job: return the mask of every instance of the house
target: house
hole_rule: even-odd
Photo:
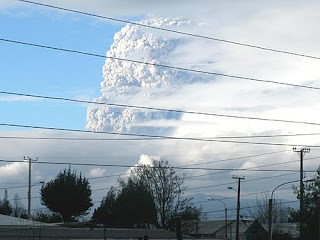
[[[296,239],[300,236],[299,225],[299,223],[273,223],[273,233],[277,233],[283,236],[292,237],[290,238]],[[269,225],[267,224],[263,224],[263,227],[267,230],[269,229]]]
[[[236,220],[227,220],[227,228],[224,220],[211,220],[209,221],[204,221],[200,222],[197,231],[192,233],[187,233],[197,238],[222,239],[226,239],[226,233],[227,235],[227,239],[233,240],[236,239]],[[254,220],[240,220],[239,225],[239,236],[240,240],[268,240],[268,232],[264,228],[258,221]],[[227,234],[226,232],[227,229]]]
[[[68,227],[57,224],[49,224],[13,217],[0,214],[0,239],[8,239],[13,240],[26,239],[53,240],[51,239],[60,240],[73,240],[80,239],[85,240],[122,239],[136,239],[134,240],[143,239],[176,239],[176,233],[167,231],[162,229],[131,229],[105,228],[82,227],[72,226]],[[188,236],[183,236],[183,239],[192,239]]]

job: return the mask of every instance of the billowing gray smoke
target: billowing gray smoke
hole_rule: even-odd
[[[102,102],[136,104],[150,106],[155,98],[165,98],[174,94],[177,89],[187,84],[200,81],[201,76],[181,71],[147,65],[109,59],[107,58],[103,67],[103,76],[104,80],[101,84],[102,90],[102,96],[96,100]],[[189,40],[182,36],[177,34],[170,34],[129,24],[116,33],[114,37],[114,42],[106,55],[110,57],[115,57],[168,65],[177,65],[174,59],[179,58],[180,49],[186,46]],[[130,108],[104,107],[92,106],[88,108],[87,119],[87,129],[97,131],[108,131],[126,133],[138,133],[167,134],[173,129],[167,126],[154,126],[150,124],[154,120],[160,121],[165,120],[177,120],[182,116],[178,113],[140,110]],[[142,21],[142,23],[155,26],[174,29],[180,29],[195,24],[188,21],[179,19],[153,18],[148,20]]]

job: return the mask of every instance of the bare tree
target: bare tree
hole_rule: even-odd
[[[24,214],[26,214],[26,211],[22,203],[21,204],[21,199],[18,194],[15,194],[14,196],[12,210],[13,208],[13,213],[12,213],[14,217],[20,217]]]
[[[266,194],[264,195],[263,195],[259,198],[257,197],[253,206],[248,205],[244,212],[245,212],[245,215],[256,218],[260,223],[268,223],[269,209],[269,196],[270,195]],[[276,223],[288,222],[288,218],[289,210],[287,207],[285,207],[281,200],[277,199],[276,198],[273,202],[272,212],[273,222]]]
[[[156,207],[158,218],[158,224],[163,228],[168,229],[172,229],[175,223],[175,219],[180,218],[182,220],[187,219],[191,221],[190,216],[192,216],[193,220],[199,220],[201,211],[193,206],[192,202],[186,198],[182,198],[183,191],[187,188],[184,185],[184,175],[178,175],[174,168],[169,165],[168,161],[152,159],[151,165],[140,165],[132,170],[129,178],[133,181],[136,182],[142,181],[152,195]]]

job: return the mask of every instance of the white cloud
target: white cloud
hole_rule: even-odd
[[[28,171],[28,164],[26,163],[20,163],[16,162],[14,163],[10,163],[3,166],[0,166],[0,181],[3,182],[9,182],[15,179],[17,180],[21,180],[22,179],[27,175]]]
[[[106,171],[106,169],[98,168],[93,168],[95,169],[91,169],[89,175],[91,177],[100,177],[104,175]]]
[[[205,75],[195,75],[200,78],[208,78],[208,83],[194,81],[190,84],[176,84],[174,74],[170,81],[165,81],[160,76],[170,76],[166,70],[125,63],[106,61],[109,65],[104,68],[104,77],[115,82],[102,82],[103,97],[116,102],[149,106],[270,118],[293,119],[303,121],[318,122],[320,96],[316,91]],[[234,2],[218,1],[214,4],[210,1],[147,1],[70,1],[45,1],[54,4],[104,15],[133,17],[143,15],[186,18],[192,21],[183,30],[210,36],[314,55],[320,55],[320,35],[318,29],[319,3],[313,0],[307,4],[300,1],[268,1],[260,2],[248,1]],[[317,86],[320,76],[318,62],[314,60],[279,54],[211,41],[206,41],[193,38],[177,46],[166,56],[161,56],[161,47],[155,56],[146,43],[165,44],[165,41],[159,41],[159,35],[170,38],[171,43],[180,38],[185,41],[185,37],[147,30],[142,28],[127,27],[118,34],[109,55],[152,61],[152,57],[169,64],[250,77],[301,84],[313,84]],[[291,147],[270,147],[254,145],[198,142],[171,140],[140,141],[123,143],[108,141],[103,142],[49,141],[44,142],[33,140],[27,142],[0,140],[7,147],[1,150],[4,157],[12,157],[13,152],[19,157],[29,155],[47,161],[118,163],[131,165],[150,162],[150,156],[164,156],[173,165],[183,165],[208,161],[220,160],[289,148]],[[204,137],[293,133],[319,132],[314,126],[233,119],[182,114],[172,117],[170,122],[174,128],[173,136]],[[122,110],[107,107],[88,115],[88,121],[92,123],[91,129],[105,130],[104,126],[113,123],[115,131],[126,131],[128,125],[148,125],[156,127],[163,126],[168,116],[159,117],[158,112],[146,117],[143,111],[138,114],[132,110]],[[277,163],[299,158],[293,152],[274,155],[209,164],[203,166],[235,169],[250,166],[257,166],[269,163]],[[192,187],[223,183],[232,181],[232,174],[246,175],[248,180],[271,175],[264,173],[235,171],[201,178],[188,180],[187,184]],[[320,144],[318,137],[309,137],[258,139],[254,141],[296,144]],[[282,182],[284,178],[275,178],[269,181],[246,183],[242,185],[245,192],[267,190]],[[57,166],[50,168],[34,164],[38,175],[52,179],[63,166]],[[96,169],[93,173],[88,169],[75,167],[85,173],[96,175],[124,173],[129,169]],[[85,136],[80,134],[70,134],[39,132],[25,132],[24,135],[41,136]],[[204,193],[213,192],[224,197],[229,194],[225,186],[200,190]],[[305,169],[315,169],[318,161],[305,161]],[[199,170],[187,171],[190,176],[213,172]],[[133,77],[144,81],[143,90],[132,81]],[[112,118],[105,109],[119,113],[123,118]],[[298,163],[287,165],[281,165],[280,169],[290,168],[299,169]],[[102,185],[117,185],[116,177]],[[94,200],[100,200],[104,193],[95,192]],[[318,155],[316,149],[312,149],[310,157]],[[152,88],[153,84],[160,85],[161,89]],[[147,118],[146,122],[140,122],[140,118]],[[165,87],[168,82],[175,87]],[[129,77],[123,82],[120,77]],[[294,197],[287,192],[285,196]],[[293,175],[290,180],[298,177]],[[136,41],[130,41],[134,36]]]

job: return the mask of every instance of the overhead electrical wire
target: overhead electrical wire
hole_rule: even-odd
[[[288,149],[286,150],[277,151],[271,152],[263,153],[251,155],[243,156],[232,158],[223,159],[221,160],[209,161],[197,163],[185,165],[183,165],[184,167],[195,166],[203,165],[208,164],[221,162],[232,161],[247,158],[257,157],[269,155],[291,151],[292,151],[292,149]]]
[[[243,182],[248,182],[267,179],[280,177],[284,176],[288,176],[296,174],[297,173],[292,173],[288,174],[284,174],[273,176],[265,177],[261,178],[249,179],[251,180],[246,180]],[[187,191],[194,190],[202,188],[212,188],[214,187],[232,184],[235,182],[229,182],[231,183],[219,184],[206,186],[202,186],[194,188],[190,188],[185,191]],[[87,178],[88,180],[104,178],[115,177],[125,176],[127,174],[116,174],[112,175],[97,177],[89,177]],[[24,188],[28,187],[28,185],[24,185],[22,186],[6,187],[0,188],[0,190],[12,189],[19,188]],[[255,168],[257,168],[269,166],[270,165],[264,165],[260,166],[256,166]],[[271,164],[274,165],[278,165],[288,163],[290,162],[284,162],[286,163]],[[92,184],[98,183],[102,183],[100,182],[95,182]],[[252,168],[247,168],[243,170],[251,169]],[[188,178],[194,178],[194,176],[192,176]],[[26,163],[24,162],[20,161],[23,163]],[[0,160],[1,161],[3,161],[4,160]],[[72,165],[71,163],[70,165]],[[186,177],[185,179],[187,179]]]
[[[66,101],[71,102],[91,104],[104,105],[117,107],[121,107],[138,109],[158,111],[174,112],[179,113],[188,114],[203,115],[208,116],[221,117],[252,120],[265,121],[280,122],[287,123],[301,124],[312,125],[320,125],[320,123],[314,122],[301,121],[281,119],[265,118],[245,116],[214,113],[207,112],[191,111],[175,109],[160,108],[144,106],[133,105],[125,104],[110,103],[102,102],[90,101],[68,98],[56,97],[30,94],[13,92],[5,91],[0,91],[0,94],[12,95],[17,96],[23,96],[27,97],[44,99],[51,100]],[[319,135],[320,133],[303,133],[301,134],[283,134],[273,135],[270,137],[275,137],[275,136],[279,137],[298,136],[315,135]],[[263,136],[256,136],[262,138],[267,138],[271,135],[265,135]],[[245,136],[236,136],[232,138],[248,138]],[[222,138],[227,138],[225,137],[219,137]]]
[[[252,206],[240,207],[240,210],[254,208],[267,206],[269,206],[264,204],[262,205],[256,205]],[[277,203],[274,203],[274,205],[282,204],[286,204],[299,202],[299,200],[293,200],[291,201],[285,201]],[[208,214],[209,213],[222,212],[226,210],[224,209],[222,210],[217,210],[202,212]],[[236,211],[237,209],[238,208],[234,208],[230,209],[228,207],[228,211]]]
[[[126,104],[108,103],[102,102],[88,101],[76,99],[57,97],[30,94],[13,92],[4,91],[0,91],[0,95],[1,94],[30,97],[33,98],[37,98],[53,100],[66,101],[81,103],[94,104],[111,106],[118,107],[123,107],[141,109],[148,110],[163,111],[180,113],[202,115],[220,117],[235,118],[255,120],[266,121],[271,121],[289,123],[303,124],[312,125],[320,125],[320,123],[312,122],[300,121],[280,119],[265,118],[251,117],[247,116],[231,115],[215,113],[205,112],[191,111],[174,109],[160,108],[150,107],[146,106],[130,105]],[[287,134],[271,135],[274,136],[284,137],[291,136],[296,136],[315,135],[319,135],[320,133],[309,133],[305,134]],[[242,136],[238,137],[236,136],[232,138],[247,138],[246,136]],[[263,136],[256,136],[261,138],[266,137],[271,137],[268,135]],[[227,138],[225,137],[219,137],[222,138]]]
[[[276,163],[266,165],[262,165],[253,167],[250,168],[257,168],[271,166],[281,165],[290,163],[299,162],[301,161],[299,160],[291,160],[293,161],[288,161]],[[231,172],[233,172],[229,170],[227,171],[217,172],[213,173],[197,175],[188,177],[184,177],[186,178],[184,179],[193,178],[208,176],[216,175],[218,174]],[[305,158],[304,161],[313,160],[313,159],[317,159],[320,157],[314,157],[312,158]],[[228,159],[226,160],[230,161],[233,159],[228,160]],[[188,166],[190,165],[186,165],[184,167]],[[211,163],[213,162],[208,162]]]
[[[140,141],[151,140],[162,140],[164,136],[160,136],[149,138],[151,137],[145,138],[123,138],[119,139],[111,138],[91,138],[69,137],[37,137],[15,136],[0,136],[0,139],[24,140],[60,140],[65,141],[63,140],[70,141],[137,141],[142,140]],[[236,136],[220,136],[208,138],[203,138],[206,139],[241,139],[262,138],[269,138],[286,137],[290,137],[309,136],[313,136],[320,135],[320,133],[299,133],[295,134],[289,134],[267,135],[258,135]]]
[[[245,43],[229,40],[214,37],[206,36],[198,34],[186,32],[154,26],[135,22],[122,19],[105,16],[100,15],[86,12],[57,6],[25,0],[17,0],[17,1],[26,3],[40,6],[65,11],[74,13],[102,19],[135,25],[142,27],[168,32],[184,35],[192,37],[226,43],[245,47],[268,51],[284,54],[313,59],[320,60],[320,57],[288,51],[267,47],[260,46],[252,44]]]
[[[242,171],[273,172],[300,172],[299,170],[291,169],[252,169],[240,168],[236,169],[232,168],[218,168],[190,167],[167,167],[170,168],[174,169],[195,170],[199,170],[218,171],[223,170],[238,171]],[[143,165],[131,165],[111,164],[87,163],[67,162],[55,162],[41,161],[37,160],[39,161],[34,162],[34,164],[59,165],[63,165],[84,166],[91,166],[110,167],[129,168],[136,168],[143,167]],[[25,163],[24,161],[18,160],[10,160],[0,159],[0,162],[16,162]],[[304,172],[309,172],[313,173],[317,171],[315,170],[304,170]],[[158,167],[150,166],[150,168],[156,168]]]
[[[241,194],[241,198],[244,197],[245,197],[261,194],[268,193],[272,192],[273,188],[272,190],[269,190],[257,192],[246,194]],[[237,198],[237,195],[233,196],[220,198],[217,199],[221,200],[227,200]],[[208,203],[211,201],[205,200],[203,201],[196,202],[193,204],[197,204]],[[285,190],[292,189],[292,187],[287,187],[283,188],[278,189],[280,190]]]
[[[217,184],[205,186],[200,186],[192,188],[189,188],[184,191],[190,191],[199,189],[210,188],[221,186],[230,185],[236,183],[234,182],[229,182],[227,183]],[[247,182],[258,181],[267,179],[280,177],[285,176],[290,176],[295,174],[297,173],[291,173],[289,174],[284,174],[273,176],[266,177],[260,178],[250,179],[246,181],[242,181],[244,182]]]
[[[50,127],[35,126],[29,125],[14,124],[4,123],[0,123],[0,126],[14,127],[25,128],[37,129],[52,130],[58,131],[79,132],[85,133],[106,134],[112,135],[129,136],[136,136],[143,137],[158,138],[174,140],[187,140],[191,141],[212,142],[229,143],[244,144],[257,145],[276,146],[280,146],[301,147],[307,147],[320,148],[320,145],[295,144],[276,143],[264,142],[257,142],[243,141],[216,139],[193,138],[187,137],[182,137],[160,136],[154,135],[140,134],[124,133],[110,132],[106,132],[94,131],[75,129],[60,128]]]
[[[320,87],[311,86],[307,85],[297,84],[282,82],[271,80],[254,78],[250,77],[240,76],[231,74],[227,74],[216,72],[200,70],[193,69],[181,67],[162,64],[158,63],[154,63],[136,60],[130,59],[122,58],[107,56],[99,54],[91,53],[82,51],[63,48],[44,45],[27,42],[14,40],[10,39],[0,38],[0,41],[11,43],[47,49],[72,53],[100,58],[116,60],[128,62],[158,67],[171,69],[196,73],[205,74],[223,77],[243,80],[264,83],[274,84],[302,88],[316,90],[320,90]]]

